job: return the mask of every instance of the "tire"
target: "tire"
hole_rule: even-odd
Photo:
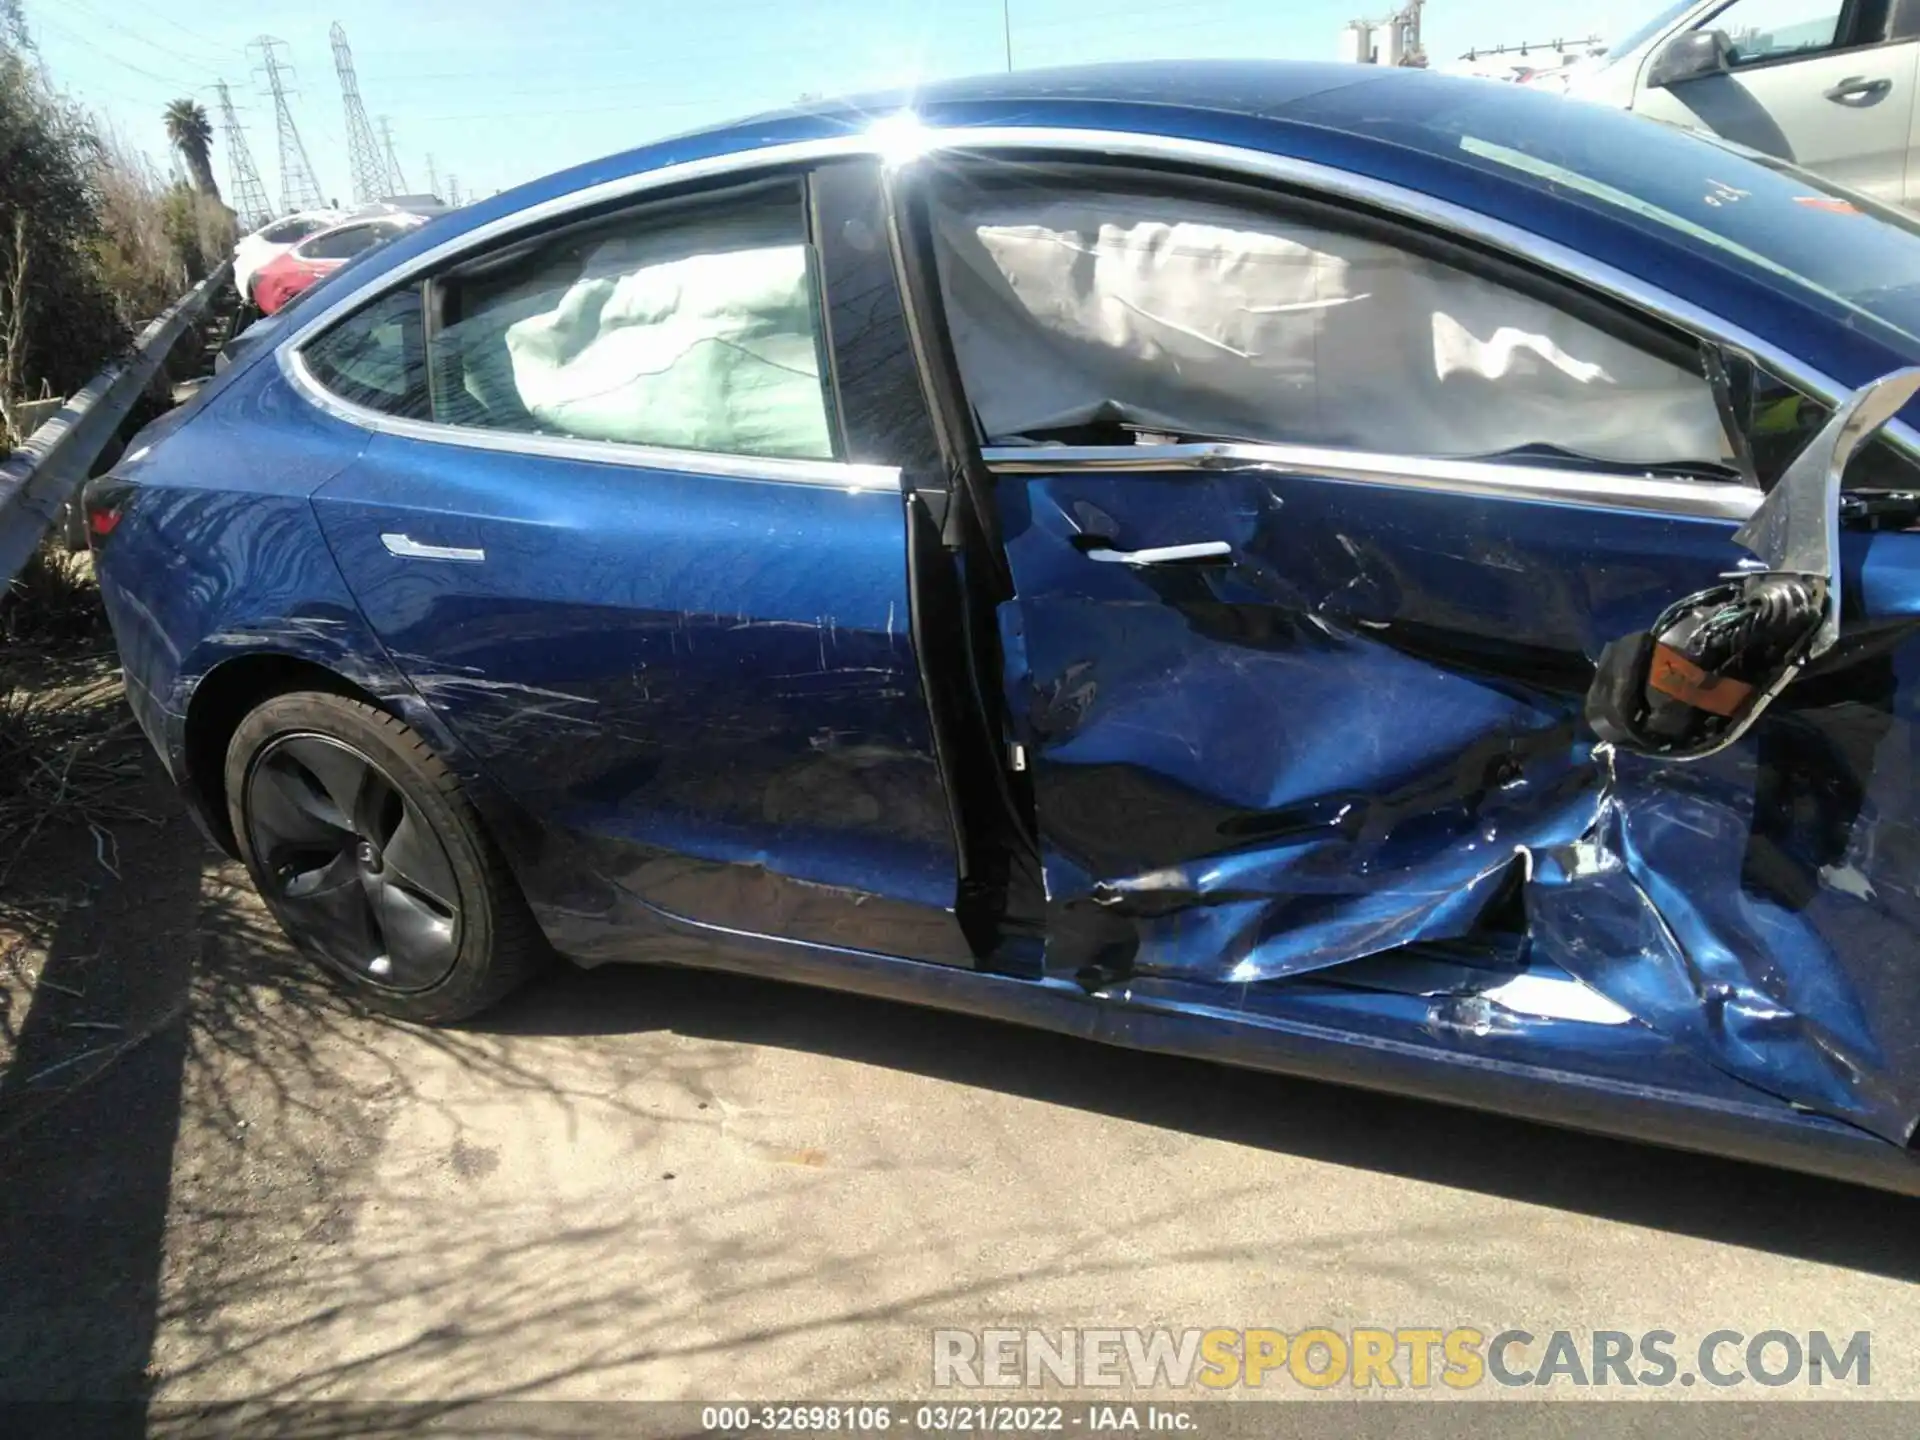
[[[365,702],[328,692],[297,691],[270,698],[244,717],[229,743],[224,776],[232,829],[255,886],[289,938],[369,1008],[399,1018],[438,1025],[470,1018],[497,1002],[541,969],[550,952],[512,875],[452,773],[408,726]]]

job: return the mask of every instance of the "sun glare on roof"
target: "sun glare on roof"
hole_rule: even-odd
[[[867,131],[883,164],[890,169],[902,168],[924,155],[933,146],[933,134],[911,110],[903,110],[876,120]]]

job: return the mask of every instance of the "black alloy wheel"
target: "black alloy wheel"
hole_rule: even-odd
[[[450,768],[404,722],[361,699],[327,691],[295,691],[268,698],[243,719],[230,740],[224,777],[230,824],[257,889],[289,937],[374,1009],[401,1018],[440,1024],[470,1017],[511,991],[545,964],[551,953],[508,866]]]
[[[320,734],[295,734],[274,740],[254,759],[246,802],[252,849],[274,889],[274,897],[302,936],[328,959],[374,985],[402,991],[425,991],[445,979],[456,961],[461,933],[458,885],[448,854],[424,816],[373,760],[342,741]]]

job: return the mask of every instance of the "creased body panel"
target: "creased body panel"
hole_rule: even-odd
[[[1902,636],[1911,610],[1902,556],[1920,536],[1850,537],[1849,552],[1884,620],[1878,656],[1841,653],[1712,766],[1679,767],[1598,756],[1580,709],[1599,647],[1745,559],[1725,521],[1419,491],[1274,472],[1063,473],[998,480],[1018,598],[1003,608],[1011,710],[1033,757],[1050,899],[1060,919],[1050,965],[1233,984],[1284,981],[1425,941],[1465,940],[1581,980],[1690,1053],[1764,1091],[1904,1141],[1920,1102],[1911,867],[1911,762]],[[1084,551],[1095,542],[1123,551],[1226,541],[1227,564],[1157,567],[1092,563]]]
[[[861,923],[920,958],[970,959],[951,922],[956,867],[910,635],[901,495],[474,451],[382,434],[359,464],[316,497],[322,525],[361,606],[398,665],[501,789],[574,845],[595,873],[674,913],[835,944],[851,940]],[[394,533],[482,557],[469,561],[397,556],[384,538]]]
[[[1622,758],[1595,825],[1582,841],[1539,856],[1526,906],[1536,952],[1587,980],[1650,1024],[1749,1082],[1822,1113],[1843,1116],[1892,1140],[1909,1143],[1920,1107],[1920,838],[1914,827],[1912,684],[1894,685],[1884,656],[1794,693],[1742,744],[1697,766],[1675,767]],[[1912,677],[1920,646],[1900,646],[1897,670]]]
[[[306,497],[364,450],[367,434],[302,405],[273,374],[249,375],[191,414],[172,413],[140,434],[112,474],[132,489],[119,526],[95,556],[104,602],[120,650],[131,707],[177,781],[187,782],[183,754],[186,707],[202,676],[226,659],[261,650],[308,659],[378,689],[360,647],[361,625],[317,527]]]

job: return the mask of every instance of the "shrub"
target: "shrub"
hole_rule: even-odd
[[[0,366],[0,402],[37,393],[42,384],[56,395],[76,390],[126,338],[127,325],[98,264],[97,247],[104,234],[96,172],[101,155],[98,140],[83,114],[53,94],[22,51],[0,39],[0,278]]]
[[[0,0],[0,443],[15,444],[10,417],[14,400],[73,393],[114,356],[136,330],[214,268],[235,241],[233,217],[216,198],[164,183],[144,157],[53,88],[38,65],[15,0]]]
[[[173,254],[184,269],[186,283],[196,284],[213,271],[231,252],[238,238],[234,215],[223,203],[185,183],[177,183],[167,191],[162,201],[164,229]]]

